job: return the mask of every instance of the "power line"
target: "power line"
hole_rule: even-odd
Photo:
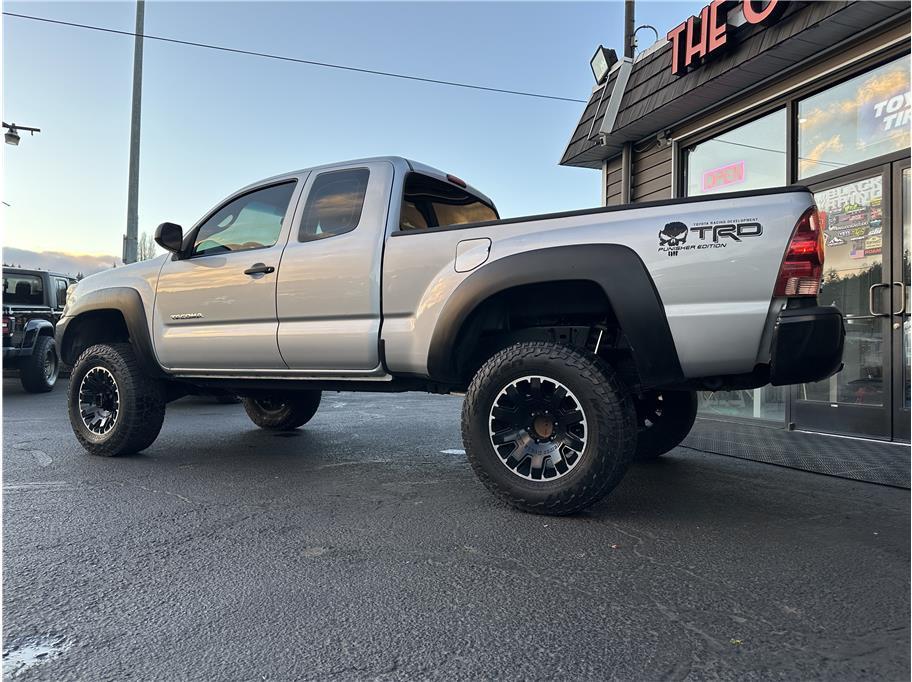
[[[552,100],[579,103],[586,103],[586,100],[484,86],[402,74],[303,59],[255,51],[152,35],[108,28],[4,11],[3,15],[11,17],[102,32],[135,37],[182,45],[303,64],[314,66],[387,77],[483,91]]]

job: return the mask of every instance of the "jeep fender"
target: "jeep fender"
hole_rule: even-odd
[[[38,337],[43,334],[54,336],[54,326],[52,322],[44,319],[30,319],[27,323],[24,329],[24,334],[21,347],[32,349],[34,346]]]
[[[563,280],[579,280],[592,281],[601,287],[611,305],[631,351],[642,387],[654,387],[672,384],[682,380],[683,375],[671,332],[659,294],[643,262],[633,250],[625,246],[612,244],[586,244],[545,248],[506,256],[482,266],[459,284],[447,300],[435,327],[428,354],[428,371],[431,378],[442,381],[458,381],[453,361],[455,346],[463,325],[477,307],[492,295],[517,286]]]
[[[163,375],[164,371],[158,362],[153,347],[142,298],[137,290],[127,287],[113,287],[93,291],[77,297],[73,306],[57,324],[56,338],[59,356],[68,364],[74,364],[77,358],[73,356],[73,330],[79,330],[78,320],[82,316],[90,312],[111,311],[120,312],[124,319],[129,337],[129,341],[133,347],[141,367],[145,373],[155,376]]]

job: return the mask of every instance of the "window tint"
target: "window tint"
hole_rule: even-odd
[[[339,235],[354,230],[358,225],[361,215],[369,177],[369,171],[363,168],[322,173],[316,178],[308,195],[299,232],[299,241],[307,241]]]
[[[281,231],[282,221],[286,212],[295,186],[295,182],[287,182],[251,192],[230,202],[218,210],[201,226],[196,235],[192,255],[204,255],[240,251],[271,246],[275,244]]]
[[[910,144],[910,119],[912,115],[912,88],[910,84],[910,57],[906,56],[798,102],[799,175],[802,179],[895,151],[908,148]]]
[[[44,300],[43,283],[41,276],[22,274],[3,274],[3,303],[13,305],[34,305],[41,306],[45,304]]]
[[[402,205],[400,213],[400,230],[411,230],[498,220],[499,217],[495,208],[478,197],[455,185],[416,173],[411,173],[406,180]]]
[[[66,292],[69,285],[69,281],[65,279],[55,278],[57,307],[62,308],[66,302]]]
[[[786,185],[786,111],[781,109],[693,146],[685,150],[685,160],[687,196],[698,196],[712,193],[748,190]]]

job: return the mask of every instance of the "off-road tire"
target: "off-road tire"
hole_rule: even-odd
[[[60,362],[54,339],[50,336],[42,335],[37,338],[31,355],[23,359],[19,369],[21,385],[26,392],[33,393],[42,393],[52,391],[59,375],[60,367]],[[53,372],[48,376],[45,364],[49,354],[53,354]]]
[[[321,400],[321,390],[309,390],[281,396],[283,397],[268,400],[248,397],[243,398],[244,408],[253,423],[263,429],[281,431],[293,430],[307,423],[317,413]]]
[[[162,382],[141,372],[133,347],[126,343],[92,345],[82,353],[73,367],[68,390],[68,412],[72,428],[78,440],[90,454],[107,457],[136,453],[149,447],[156,439],[163,424],[166,406],[165,391]],[[94,368],[103,368],[113,377],[119,396],[116,417],[110,430],[102,434],[92,432],[84,423],[80,407],[80,390],[84,377]]]
[[[652,394],[636,401],[639,429],[635,459],[639,461],[652,461],[678,446],[690,432],[695,421],[698,403],[696,392],[690,391],[660,391]]]
[[[559,344],[543,342],[523,342],[508,347],[495,354],[479,369],[467,391],[462,412],[462,436],[469,462],[481,482],[500,499],[525,512],[554,515],[565,515],[577,513],[600,500],[620,482],[634,455],[637,435],[636,412],[631,394],[612,367],[592,353]],[[586,420],[586,442],[579,459],[570,470],[555,480],[526,480],[505,465],[492,442],[490,426],[492,409],[499,395],[508,385],[525,376],[539,376],[561,384],[572,392]]]

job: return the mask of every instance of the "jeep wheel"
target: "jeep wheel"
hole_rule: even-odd
[[[321,399],[321,391],[309,390],[273,398],[243,398],[244,407],[251,420],[261,428],[271,430],[293,430],[307,423],[317,412]]]
[[[697,397],[694,391],[664,391],[650,394],[643,399],[636,401],[639,430],[636,454],[636,461],[651,461],[668,452],[680,444],[689,433],[695,421],[697,410]]]
[[[54,339],[49,336],[39,336],[36,340],[32,355],[25,358],[20,366],[20,381],[24,390],[31,393],[49,392],[53,389],[59,374],[59,360]]]
[[[490,358],[476,374],[466,394],[462,414],[462,435],[468,458],[477,476],[495,495],[525,512],[559,515],[577,513],[601,499],[618,484],[630,463],[636,446],[636,412],[629,392],[609,365],[591,353],[554,343],[528,342],[511,345]]]
[[[138,452],[152,444],[161,430],[165,413],[165,393],[161,382],[144,375],[140,370],[132,347],[126,343],[117,343],[109,345],[94,345],[85,350],[76,362],[70,378],[68,397],[68,409],[71,425],[78,440],[91,455],[114,456]]]

